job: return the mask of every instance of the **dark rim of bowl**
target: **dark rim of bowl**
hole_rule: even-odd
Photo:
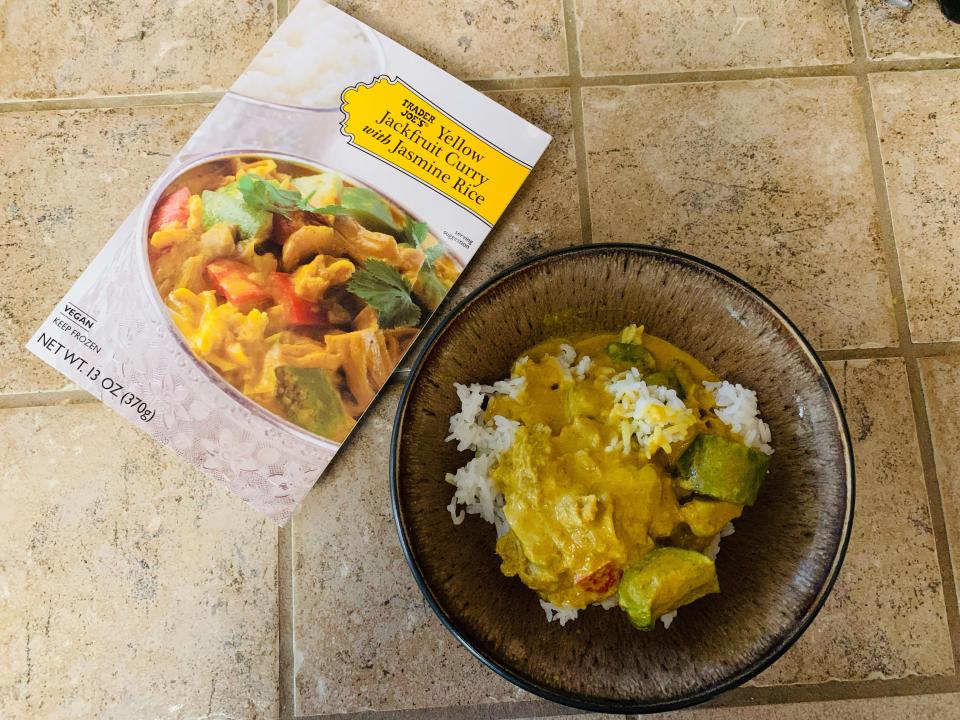
[[[389,477],[392,511],[404,555],[416,582],[427,603],[448,631],[475,657],[500,676],[526,691],[550,701],[588,711],[625,714],[645,714],[675,710],[705,702],[752,679],[775,662],[790,648],[809,626],[822,608],[834,585],[842,565],[850,539],[855,501],[855,466],[848,425],[836,390],[825,367],[809,342],[791,320],[766,296],[748,283],[726,270],[700,258],[679,251],[642,244],[598,243],[559,249],[539,255],[511,266],[486,281],[455,306],[438,324],[419,353],[403,389],[394,422],[390,447]],[[840,427],[841,443],[846,464],[847,505],[839,542],[826,578],[816,598],[789,632],[761,658],[728,679],[706,690],[675,700],[641,703],[624,700],[605,700],[554,691],[520,675],[472,645],[438,603],[419,567],[401,515],[398,474],[398,451],[403,417],[410,393],[426,358],[451,321],[476,299],[504,279],[529,267],[560,256],[622,251],[662,256],[704,268],[755,296],[790,330],[817,369],[826,388]]]

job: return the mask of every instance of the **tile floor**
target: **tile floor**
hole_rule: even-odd
[[[703,255],[746,277],[781,303],[823,354],[842,394],[856,443],[859,491],[855,533],[843,572],[828,605],[799,643],[758,679],[702,708],[664,718],[956,718],[960,713],[960,453],[960,27],[943,22],[934,0],[915,0],[913,10],[893,9],[882,0],[737,1],[452,0],[340,0],[337,4],[433,60],[552,133],[556,139],[464,278],[460,294],[516,260],[556,247],[609,240],[662,244]],[[114,718],[487,718],[552,717],[568,711],[523,694],[484,669],[452,640],[423,604],[403,562],[387,502],[385,437],[399,393],[395,383],[287,529],[277,531],[73,388],[22,350],[23,342],[239,71],[288,11],[294,0],[193,1],[133,0],[120,6],[85,0],[44,3],[8,0],[0,12],[0,170],[4,180],[0,224],[0,452],[0,522],[0,716],[7,720]]]

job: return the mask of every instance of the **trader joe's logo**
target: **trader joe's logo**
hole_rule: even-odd
[[[384,161],[432,188],[491,225],[496,222],[529,173],[530,167],[481,137],[443,111],[401,80],[382,76],[367,84],[359,84],[343,92],[341,108],[344,114],[341,129],[352,145]]]

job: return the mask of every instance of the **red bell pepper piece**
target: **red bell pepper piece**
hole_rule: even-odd
[[[178,190],[162,198],[155,207],[149,224],[148,233],[151,235],[165,225],[175,221],[186,223],[189,217],[189,204],[190,192],[187,187],[183,187]]]
[[[588,592],[599,593],[605,593],[611,590],[619,581],[623,573],[621,569],[616,567],[608,562],[603,565],[599,568],[590,573],[576,575],[574,579],[574,584],[579,587]]]
[[[290,274],[278,272],[270,273],[269,280],[274,299],[280,304],[284,311],[285,320],[292,325],[322,325],[327,324],[326,313],[317,305],[308,301],[296,293]]]
[[[271,299],[272,295],[264,286],[251,278],[252,269],[243,263],[233,260],[219,259],[208,263],[205,269],[207,276],[218,292],[226,298],[230,303],[239,308],[244,308]]]

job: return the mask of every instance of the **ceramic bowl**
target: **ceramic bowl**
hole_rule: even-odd
[[[854,471],[850,439],[839,400],[824,367],[800,332],[776,306],[746,283],[716,266],[682,253],[637,245],[590,245],[544,255],[505,272],[475,291],[441,322],[421,351],[401,397],[392,440],[391,475],[393,508],[402,546],[418,586],[443,624],[472,653],[494,671],[524,689],[552,701],[594,711],[632,713],[663,711],[701,702],[752,678],[782,655],[806,629],[824,603],[838,573],[850,533],[854,501]],[[643,324],[648,331],[686,350],[722,376],[757,391],[762,415],[772,430],[775,451],[759,501],[736,522],[736,534],[724,539],[717,565],[722,592],[681,608],[670,630],[636,631],[622,611],[591,607],[566,626],[548,622],[533,591],[500,573],[493,527],[474,515],[455,527],[446,508],[454,491],[443,479],[472,457],[446,442],[449,417],[460,409],[453,383],[490,382],[507,376],[513,360],[540,339],[580,331],[616,331],[630,323]]]

